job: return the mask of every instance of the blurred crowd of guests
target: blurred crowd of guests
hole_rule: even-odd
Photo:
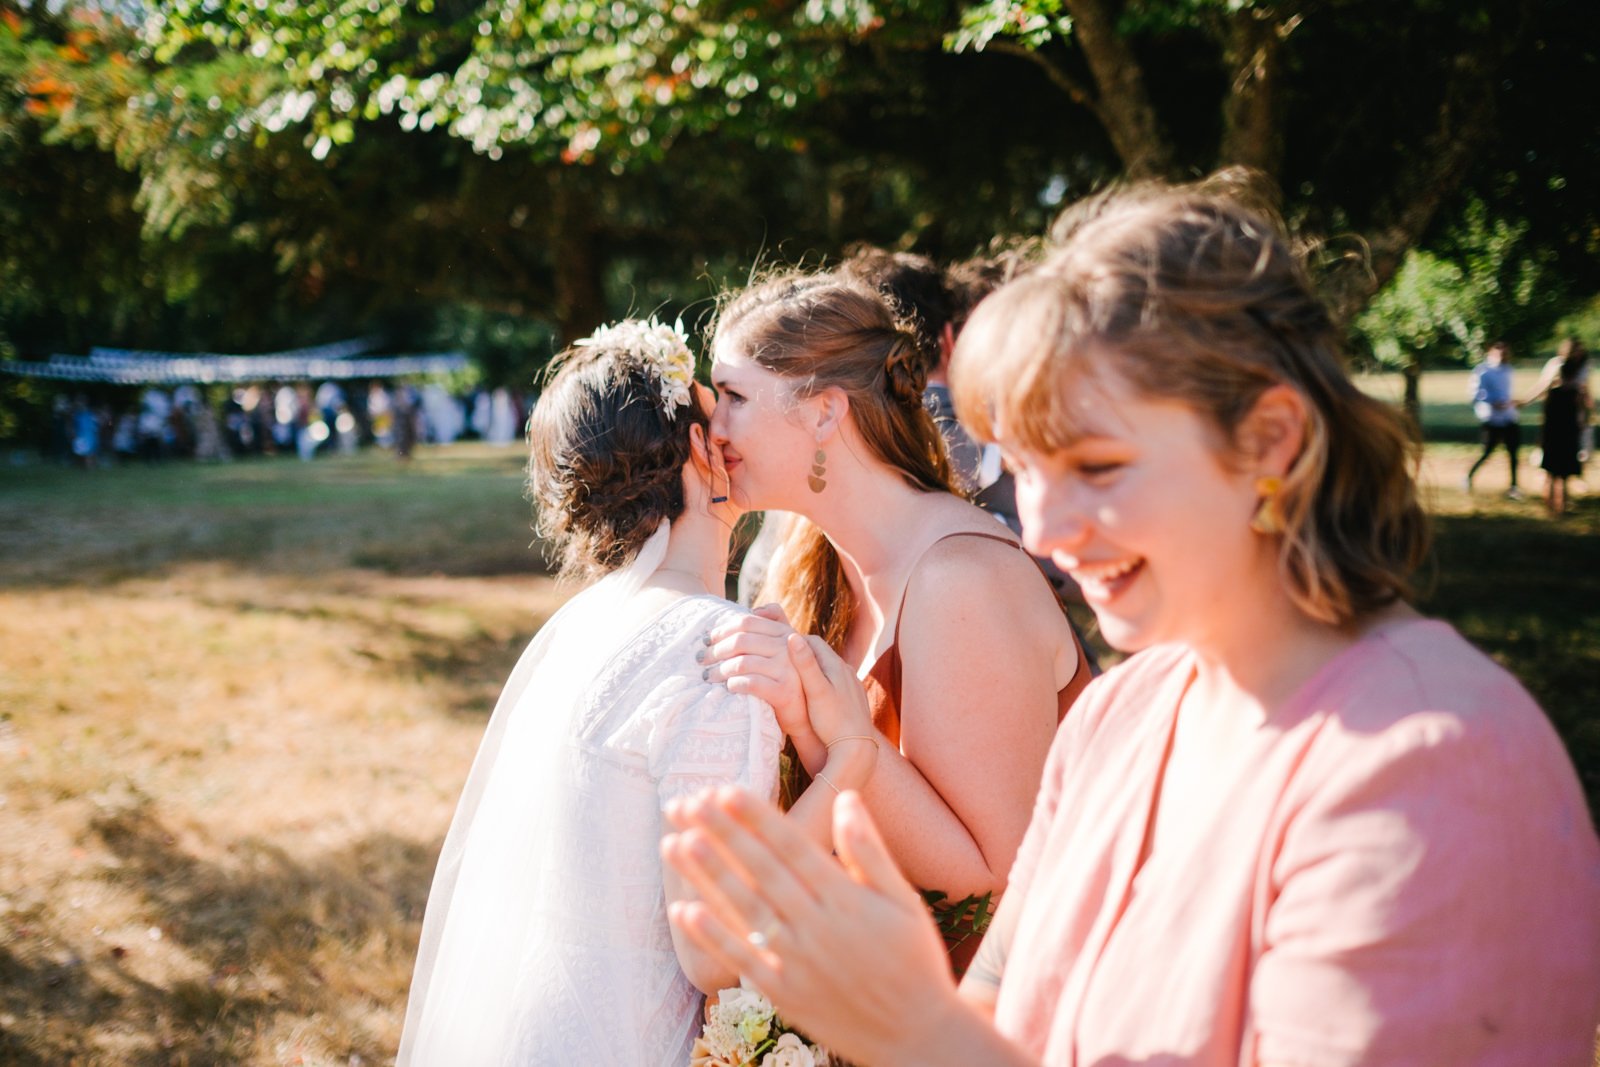
[[[96,395],[61,393],[54,400],[48,449],[51,459],[87,467],[109,462],[157,462],[177,458],[216,462],[247,455],[292,455],[307,461],[327,452],[352,453],[367,445],[390,449],[404,459],[418,443],[446,443],[468,438],[508,445],[519,439],[531,398],[503,388],[453,395],[440,384],[374,381],[330,382],[319,383],[248,384],[225,392],[189,384]]]

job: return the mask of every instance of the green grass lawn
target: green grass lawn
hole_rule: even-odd
[[[220,561],[272,571],[292,571],[339,565],[369,567],[395,573],[468,575],[524,572],[542,561],[532,544],[530,511],[521,494],[521,451],[465,445],[424,450],[416,462],[403,464],[380,450],[304,463],[289,458],[253,459],[220,464],[178,462],[79,471],[36,465],[0,466],[0,583],[63,582],[142,575],[182,561]]]
[[[373,1064],[393,1062],[424,902],[443,833],[492,704],[517,655],[562,598],[532,541],[517,449],[425,449],[408,465],[380,452],[303,464],[291,459],[80,470],[34,464],[0,466],[0,1063],[28,1067],[64,1064]]]

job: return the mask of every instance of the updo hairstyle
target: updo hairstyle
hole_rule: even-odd
[[[807,398],[835,386],[848,396],[851,417],[869,453],[899,474],[910,487],[929,492],[952,491],[951,473],[940,436],[921,399],[930,367],[913,331],[897,319],[886,299],[871,286],[838,275],[789,273],[770,277],[739,294],[722,310],[714,331],[714,347],[742,352],[756,364],[788,380],[796,397]],[[761,595],[779,601],[798,631],[818,634],[836,649],[841,648],[856,609],[838,554],[815,524],[796,517]]]
[[[1303,447],[1285,476],[1276,503],[1281,516],[1280,567],[1294,603],[1311,618],[1342,625],[1411,594],[1409,576],[1427,555],[1428,528],[1413,479],[1418,450],[1399,412],[1358,390],[1345,372],[1342,333],[1314,292],[1276,217],[1237,192],[1209,186],[1170,187],[1149,184],[1100,197],[1068,213],[1052,232],[1060,245],[1037,272],[1003,287],[978,309],[958,343],[953,375],[956,400],[964,425],[988,440],[1001,425],[1009,442],[1039,452],[1056,451],[1080,435],[1085,386],[1098,375],[1115,375],[1142,396],[1181,401],[1211,423],[1220,453],[1231,463],[1239,458],[1238,428],[1267,388],[1284,384],[1299,393],[1307,409]]]
[[[614,338],[569,347],[552,362],[544,389],[529,419],[528,495],[536,507],[535,531],[553,548],[561,577],[593,578],[626,566],[663,521],[677,519],[686,509],[682,472],[691,457],[690,426],[707,426],[707,418],[691,395],[688,404],[675,405],[669,418],[659,368],[634,346]]]

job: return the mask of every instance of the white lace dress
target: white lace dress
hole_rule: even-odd
[[[769,797],[775,792],[782,735],[768,704],[703,681],[694,656],[703,633],[739,610],[718,597],[687,597],[672,603],[634,632],[605,634],[607,616],[630,591],[626,574],[581,594],[550,622],[514,672],[492,720],[447,838],[428,906],[398,1063],[417,1067],[592,1064],[684,1067],[700,1022],[701,997],[679,969],[668,928],[658,847],[665,801],[716,783],[737,783]]]

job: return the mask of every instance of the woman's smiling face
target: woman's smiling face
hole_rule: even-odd
[[[1065,447],[1045,453],[1006,447],[1016,478],[1016,500],[1026,546],[1035,554],[1048,555],[1077,580],[1110,645],[1129,652],[1172,640],[1193,644],[1222,622],[1261,566],[1258,539],[1248,526],[1256,501],[1252,477],[1228,465],[1214,428],[1187,404],[1143,397],[1110,375],[1092,384],[1095,396],[1081,434]]]
[[[718,345],[710,373],[718,398],[711,420],[710,440],[722,450],[734,500],[747,510],[796,510],[805,500],[806,482],[817,446],[816,437],[802,425],[809,402],[795,396],[790,381],[754,362],[733,345]]]

